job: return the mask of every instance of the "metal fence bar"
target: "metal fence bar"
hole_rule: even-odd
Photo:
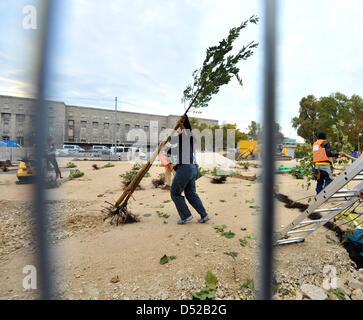
[[[275,131],[276,127],[275,120],[275,99],[276,63],[275,65],[276,53],[276,24],[277,0],[264,0],[264,15],[265,19],[264,28],[264,86],[263,119],[263,140],[262,163],[263,172],[262,173],[262,202],[260,256],[260,273],[258,297],[259,300],[270,300],[272,296],[273,249],[274,204],[273,192],[274,184],[274,155],[276,151],[276,146]]]
[[[36,142],[34,147],[36,164],[36,171],[34,188],[33,211],[33,216],[35,221],[35,225],[37,252],[37,260],[40,298],[48,300],[55,298],[51,270],[52,260],[49,242],[48,214],[46,204],[46,194],[45,185],[46,173],[43,169],[43,162],[45,158],[45,148],[48,142],[47,109],[47,104],[45,97],[48,82],[47,75],[51,67],[50,63],[51,37],[53,30],[54,20],[54,2],[46,0],[41,2],[42,24],[39,29],[40,34],[38,46],[38,52],[36,64],[38,70],[35,70],[35,81],[37,96],[34,104],[35,118],[35,127],[34,129]]]

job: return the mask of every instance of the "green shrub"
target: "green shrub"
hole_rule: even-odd
[[[73,178],[78,178],[83,176],[84,174],[84,173],[77,169],[72,170],[74,169],[70,170],[70,177]]]
[[[77,166],[77,165],[71,162],[68,162],[66,166],[66,168],[76,168]]]
[[[110,167],[114,167],[115,165],[109,162],[110,163],[108,163],[105,165],[103,166],[106,168]]]

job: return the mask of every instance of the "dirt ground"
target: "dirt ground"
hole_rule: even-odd
[[[216,299],[253,299],[253,291],[240,287],[250,279],[256,280],[258,276],[258,245],[260,216],[258,208],[250,208],[260,205],[259,194],[261,183],[229,177],[225,184],[212,184],[209,178],[203,177],[197,181],[197,191],[212,219],[203,225],[196,222],[199,216],[192,208],[194,219],[185,225],[177,225],[178,215],[168,191],[153,187],[151,181],[165,170],[159,166],[153,166],[150,171],[151,177],[142,179],[142,189],[134,193],[135,200],[130,201],[129,209],[140,217],[139,223],[115,226],[103,220],[105,215],[100,210],[108,204],[104,201],[114,203],[123,191],[120,175],[133,167],[130,162],[112,162],[116,166],[95,171],[92,165],[96,163],[99,167],[107,163],[96,161],[73,161],[85,175],[81,178],[65,182],[57,189],[51,189],[48,193],[48,204],[50,224],[49,241],[54,253],[52,270],[60,299],[190,299],[192,292],[201,290],[204,286],[204,280],[207,270],[211,270],[219,279]],[[31,185],[15,185],[16,177],[14,173],[0,174],[0,231],[1,235],[0,258],[0,299],[38,299],[38,290],[23,290],[24,266],[35,264],[35,249],[30,230],[34,226],[30,212]],[[355,269],[345,249],[332,241],[327,241],[326,234],[337,241],[333,232],[321,227],[302,243],[280,246],[275,248],[275,263],[276,299],[301,299],[298,287],[305,283],[321,286],[324,278],[323,269],[326,265],[335,266],[338,275],[355,274]],[[296,200],[315,194],[313,187],[308,192],[301,187],[302,181],[286,174],[277,176],[278,191]],[[299,210],[285,208],[282,203],[276,202],[276,231],[300,214]],[[214,226],[226,225],[224,230],[235,233],[234,237],[228,238],[217,232]],[[160,258],[165,255],[177,257],[161,266]],[[239,170],[245,175],[258,174],[260,169]],[[64,167],[68,159],[59,159],[60,167]],[[224,253],[237,252],[235,259]],[[294,161],[278,162],[294,166]],[[159,217],[163,212],[170,217]],[[239,239],[246,240],[243,247]]]

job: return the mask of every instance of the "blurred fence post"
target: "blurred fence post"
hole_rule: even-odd
[[[263,124],[262,128],[263,136],[262,165],[263,170],[262,175],[262,210],[260,235],[260,273],[258,297],[259,300],[270,300],[272,296],[273,251],[274,208],[274,199],[273,195],[274,185],[274,155],[276,151],[275,128],[275,109],[276,97],[275,93],[276,71],[276,24],[277,0],[264,0],[264,81]]]
[[[47,90],[49,90],[49,81],[48,76],[51,69],[51,64],[50,60],[52,43],[52,35],[54,31],[55,23],[55,3],[58,1],[50,0],[40,1],[39,10],[41,14],[38,43],[34,44],[37,46],[37,55],[35,58],[34,82],[37,96],[33,105],[35,117],[35,125],[34,129],[35,137],[35,144],[34,149],[36,169],[33,204],[33,216],[35,224],[35,237],[37,249],[37,261],[40,296],[43,300],[56,299],[54,282],[52,278],[52,258],[50,246],[50,231],[48,221],[49,216],[47,211],[46,200],[46,171],[43,166],[46,154],[45,149],[48,143],[48,117],[46,97]]]

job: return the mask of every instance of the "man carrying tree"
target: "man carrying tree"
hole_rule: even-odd
[[[179,135],[171,138],[171,144],[176,146],[168,150],[168,155],[177,159],[176,164],[173,168],[176,171],[174,179],[171,186],[171,197],[175,205],[181,219],[176,223],[183,224],[193,219],[193,217],[185,201],[186,198],[193,208],[198,212],[201,217],[198,221],[199,223],[203,223],[209,220],[209,217],[205,209],[201,200],[196,192],[196,181],[198,174],[198,168],[195,163],[194,154],[192,129],[187,115],[178,120],[179,130]],[[186,197],[182,196],[183,191]]]
[[[314,176],[317,182],[316,190],[317,194],[321,191],[331,183],[333,179],[332,172],[332,157],[342,157],[347,155],[343,152],[332,152],[329,141],[327,141],[326,134],[322,132],[318,134],[318,140],[314,142],[313,147],[313,156],[314,172]]]

